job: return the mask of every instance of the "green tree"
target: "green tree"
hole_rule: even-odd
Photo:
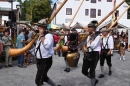
[[[127,4],[130,5],[130,0],[126,0]]]
[[[41,19],[48,17],[50,17],[52,11],[51,4],[52,3],[51,0],[39,0],[34,6],[32,12],[32,22],[37,22]]]

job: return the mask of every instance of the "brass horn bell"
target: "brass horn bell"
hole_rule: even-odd
[[[66,57],[66,61],[67,61],[69,66],[72,67],[77,67],[78,62],[80,57],[80,53],[78,51],[70,54],[68,53]]]

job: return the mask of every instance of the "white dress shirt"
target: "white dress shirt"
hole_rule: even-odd
[[[90,45],[90,36],[88,36],[86,43],[87,41],[87,47],[91,47],[93,50],[94,51],[100,51],[101,49],[101,45],[100,47],[101,43],[100,35],[98,35],[93,41]]]
[[[113,49],[114,48],[114,44],[113,37],[108,34],[107,36],[102,39],[102,50],[104,45],[105,49]],[[107,42],[108,39],[108,47],[106,44]],[[106,45],[106,48],[105,46]]]
[[[38,52],[37,49],[36,48],[38,47],[40,42],[41,42],[40,47],[42,58],[47,58],[51,57],[54,53],[53,46],[54,42],[53,35],[51,34],[46,34],[45,37],[44,43],[42,43],[40,37],[38,39],[36,43],[36,47],[34,47],[34,48],[29,51],[31,52],[32,54],[34,50],[35,52],[37,51],[37,53],[36,53],[36,57],[37,59],[41,59],[39,49]]]
[[[67,39],[68,39],[66,35],[64,38],[64,44],[68,45],[67,44]]]

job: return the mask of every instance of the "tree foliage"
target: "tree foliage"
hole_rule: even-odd
[[[25,0],[23,3],[22,0],[18,0],[19,3],[20,1],[21,7],[21,14],[22,12],[21,17],[20,19],[23,20],[36,22],[43,18],[48,17],[50,16],[52,9],[51,10],[51,5],[52,1],[50,0]]]
[[[33,22],[37,22],[41,19],[43,18],[50,17],[52,9],[51,6],[51,1],[49,0],[41,0],[39,1],[38,2],[38,3],[34,5],[32,13],[32,20]]]
[[[126,0],[127,4],[130,5],[130,0]]]

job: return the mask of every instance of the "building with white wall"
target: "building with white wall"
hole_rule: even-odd
[[[0,0],[0,25],[3,25],[4,23],[4,21],[9,21],[9,11],[11,11],[11,3],[7,1],[9,0]],[[18,8],[16,8],[16,5],[19,5],[19,2],[18,2],[15,0],[16,1],[12,0],[14,1],[13,4],[13,8],[14,14],[17,14],[18,10]]]
[[[81,23],[82,24],[87,25],[90,21],[95,20],[99,21],[105,17],[114,7],[114,0],[84,0],[84,1],[81,7],[74,20],[72,25],[73,25],[77,22]],[[82,1],[83,0],[68,0],[66,3],[59,12],[56,16],[52,21],[53,24],[63,24],[63,23],[67,25],[71,22],[70,21],[73,17],[77,10],[79,6]],[[118,10],[118,15],[120,15],[128,6],[125,2],[123,5],[119,7],[120,8],[116,10]],[[61,4],[64,0],[57,0],[57,1],[54,6],[53,8],[53,12],[55,12],[55,11]],[[119,22],[122,22],[128,20],[127,17],[127,11],[120,20]],[[116,5],[120,4],[123,1],[121,0],[116,0]],[[112,16],[111,16],[107,18],[105,22],[109,21],[110,19],[111,21]],[[126,23],[125,25],[127,26]]]
[[[71,25],[72,26],[77,22],[78,22],[86,26],[89,22],[93,20],[97,20],[98,22],[102,20],[108,13],[113,10],[114,6],[114,2],[115,0],[84,0],[84,1],[73,22]],[[59,25],[63,24],[63,23],[68,26],[71,20],[75,14],[79,6],[82,1],[83,0],[68,0],[66,3],[58,13],[52,21],[51,23]],[[121,18],[118,22],[120,27],[120,30],[126,29],[128,30],[129,37],[128,40],[128,44],[130,47],[130,20],[127,15],[128,13],[130,17],[130,10],[128,10]],[[117,18],[125,11],[128,6],[126,2],[124,3],[117,9],[118,13],[118,17]],[[54,4],[53,11],[52,16],[53,14],[56,10],[62,3],[65,0],[56,0],[58,1]],[[108,17],[99,27],[100,27],[111,20],[112,20],[112,15]],[[116,6],[120,4],[123,0],[116,0],[116,5]],[[123,30],[125,31],[127,30]],[[130,48],[129,49],[130,51]]]

